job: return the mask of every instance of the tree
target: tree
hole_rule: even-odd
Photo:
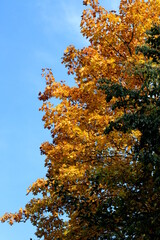
[[[140,139],[133,145],[130,152],[132,155],[132,162],[130,162],[130,168],[128,168],[131,172],[125,180],[118,178],[116,184],[121,184],[121,186],[125,188],[125,193],[121,196],[117,196],[116,200],[113,206],[116,220],[120,214],[123,221],[117,222],[116,225],[123,239],[160,239],[160,186],[160,175],[159,171],[160,167],[160,26],[155,25],[150,31],[147,31],[148,36],[146,42],[147,45],[141,47],[137,47],[137,55],[140,51],[146,58],[145,62],[142,62],[135,66],[135,77],[139,77],[142,83],[140,89],[130,89],[120,83],[113,83],[107,80],[101,80],[101,89],[105,90],[107,103],[108,101],[109,103],[114,96],[117,100],[112,106],[113,111],[114,109],[124,107],[124,115],[114,121],[110,122],[108,127],[106,128],[105,133],[108,134],[114,130],[125,133],[138,130],[141,135]],[[116,212],[116,208],[118,208],[117,214]]]
[[[134,74],[135,66],[146,59],[143,54],[135,54],[136,46],[141,45],[145,42],[146,30],[159,23],[159,0],[142,1],[138,0],[133,1],[121,0],[118,14],[114,11],[109,12],[99,5],[97,0],[82,1],[90,7],[83,12],[81,24],[81,33],[89,39],[90,45],[80,50],[71,45],[64,52],[63,63],[68,69],[68,74],[73,74],[76,83],[76,87],[69,87],[63,82],[55,82],[51,69],[42,69],[46,80],[46,87],[43,93],[39,93],[39,99],[44,102],[41,108],[44,113],[43,119],[45,128],[51,130],[52,142],[46,142],[41,145],[41,153],[46,156],[45,165],[47,169],[46,178],[38,180],[29,187],[28,192],[35,195],[26,206],[17,213],[11,214],[6,213],[1,219],[10,223],[30,220],[37,228],[36,234],[38,238],[44,237],[45,240],[54,239],[124,239],[125,233],[122,228],[126,223],[122,224],[123,219],[120,212],[125,205],[120,201],[126,198],[126,187],[120,183],[129,182],[133,186],[136,181],[135,177],[142,167],[135,161],[132,165],[132,149],[140,139],[141,133],[136,129],[132,131],[120,131],[115,129],[106,135],[104,131],[111,121],[115,123],[118,118],[122,118],[125,110],[123,106],[112,108],[117,102],[118,95],[111,98],[106,105],[106,95],[103,90],[98,89],[100,79],[109,79],[113,84],[120,83],[128,89],[140,89],[143,81],[139,76]],[[61,103],[54,107],[52,103],[53,98],[59,98]]]

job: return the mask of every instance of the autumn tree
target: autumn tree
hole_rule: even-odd
[[[70,87],[63,82],[56,82],[50,69],[42,69],[46,80],[46,87],[43,93],[39,93],[39,98],[43,103],[41,109],[44,113],[43,119],[45,128],[51,130],[52,142],[46,142],[41,145],[41,153],[46,156],[45,163],[47,170],[46,177],[35,182],[29,187],[28,192],[34,195],[25,208],[14,214],[7,213],[1,218],[2,222],[7,221],[12,225],[14,221],[18,222],[30,220],[33,225],[37,227],[36,233],[37,237],[47,240],[54,239],[124,239],[125,233],[128,233],[125,226],[130,221],[123,222],[122,209],[126,205],[120,201],[127,198],[126,187],[125,182],[131,184],[132,188],[136,183],[138,174],[141,175],[141,166],[135,161],[133,162],[132,150],[136,143],[141,141],[141,133],[137,127],[128,131],[121,131],[115,128],[107,134],[103,133],[107,126],[111,126],[111,122],[115,123],[118,119],[122,119],[126,110],[122,104],[115,108],[119,95],[113,96],[106,104],[106,95],[103,89],[99,89],[99,79],[107,79],[114,84],[120,84],[128,90],[140,90],[144,79],[135,74],[135,67],[146,60],[144,55],[135,53],[136,47],[144,44],[146,37],[146,30],[151,28],[153,24],[159,24],[159,17],[160,11],[159,0],[142,1],[138,0],[121,0],[118,14],[114,11],[109,12],[99,5],[98,0],[88,0],[82,2],[88,6],[83,12],[81,23],[81,31],[84,37],[89,39],[89,46],[79,50],[70,45],[65,51],[63,58],[63,63],[68,70],[68,74],[74,75],[76,86]],[[56,107],[52,103],[54,98],[58,98],[60,102]],[[129,208],[129,201],[126,206]]]

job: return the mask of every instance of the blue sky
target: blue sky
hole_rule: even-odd
[[[25,1],[19,0],[1,0],[0,29],[0,44],[1,48],[0,55],[0,88],[1,92],[0,97],[1,108],[0,115],[0,191],[0,216],[7,212],[12,212],[17,211],[20,207],[24,207],[30,197],[26,195],[26,189],[38,178],[45,176],[44,157],[40,155],[39,148],[42,142],[49,140],[50,136],[49,132],[43,129],[42,114],[38,110],[42,103],[38,99],[38,92],[43,91],[45,84],[44,80],[41,76],[41,69],[46,67],[51,68],[57,81],[66,80],[69,84],[73,84],[73,78],[67,76],[67,71],[61,63],[61,58],[65,49],[68,45],[73,44],[79,49],[88,43],[80,34],[80,21],[83,8],[82,0],[29,0]],[[34,234],[35,228],[29,222],[24,224],[16,224],[11,227],[7,224],[0,224],[0,239],[7,240],[29,240],[31,237],[35,240]],[[118,8],[119,0],[109,1],[111,0],[104,0],[100,3],[109,10]]]

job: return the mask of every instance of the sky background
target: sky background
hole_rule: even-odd
[[[81,0],[1,0],[0,8],[1,12],[0,17],[0,99],[1,106],[0,115],[0,216],[6,212],[14,212],[24,207],[31,197],[26,195],[26,189],[38,178],[45,177],[44,156],[41,156],[39,148],[42,142],[48,141],[50,137],[49,131],[43,129],[42,112],[37,111],[42,104],[38,99],[38,93],[44,89],[45,85],[45,79],[41,77],[41,69],[46,67],[51,68],[57,81],[64,80],[70,85],[74,84],[73,78],[67,75],[67,70],[61,63],[61,58],[67,46],[72,44],[79,48],[87,46],[88,42],[80,33],[80,23],[82,12],[84,8]],[[6,223],[0,225],[0,239],[5,240],[24,240],[37,239],[34,235],[35,229],[29,221],[28,223],[14,224],[12,227]],[[108,10],[118,9],[119,0],[103,0],[99,2]]]

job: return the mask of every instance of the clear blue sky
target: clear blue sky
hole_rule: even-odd
[[[66,80],[69,84],[73,84],[73,79],[67,76],[67,71],[61,63],[61,58],[65,49],[68,45],[73,44],[79,49],[88,43],[81,35],[79,26],[83,7],[82,0],[13,0],[1,0],[0,9],[1,9],[0,20],[0,102],[1,109],[0,112],[0,209],[0,216],[7,212],[12,212],[16,211],[21,207],[23,208],[29,199],[26,195],[26,189],[38,178],[45,176],[44,157],[40,155],[39,148],[42,142],[50,139],[50,133],[43,129],[42,114],[38,110],[41,105],[37,97],[39,91],[43,91],[45,85],[44,80],[41,76],[41,68],[52,68],[55,77],[57,81]],[[35,239],[34,234],[35,228],[29,222],[25,224],[16,224],[11,227],[7,224],[0,224],[0,240],[24,240]],[[119,0],[102,0],[101,3],[109,10],[118,8]]]

